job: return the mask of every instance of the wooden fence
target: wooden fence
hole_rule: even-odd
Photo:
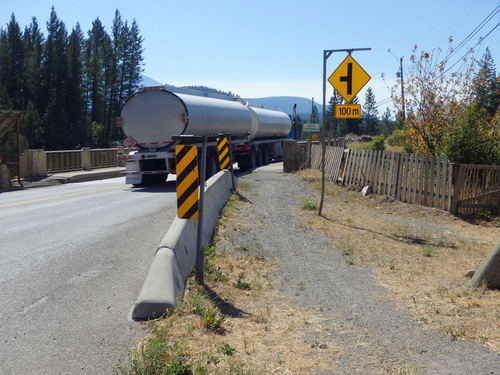
[[[344,185],[357,186],[365,186],[369,185],[373,193],[388,195],[404,202],[449,210],[451,204],[453,167],[451,163],[445,159],[429,156],[359,149],[351,149],[347,158],[346,167],[343,180]]]
[[[407,154],[361,149],[345,149],[341,147],[327,147],[325,155],[325,176],[331,180],[340,182],[346,186],[352,186],[363,187],[368,185],[373,193],[390,196],[404,202],[437,208],[455,213],[466,214],[472,214],[484,210],[488,210],[494,213],[500,213],[500,166],[489,166],[454,164],[443,158],[424,155]],[[313,144],[310,153],[310,167],[321,170],[322,147],[318,144]]]
[[[489,210],[496,214],[500,214],[500,166],[472,165],[466,165],[462,164],[457,166],[458,170],[456,174],[456,189],[452,203],[451,211],[461,214],[471,214],[476,212]]]
[[[327,147],[325,154],[325,176],[331,180],[336,181],[339,176],[340,167],[343,159],[344,149],[343,147]],[[313,145],[311,152],[311,168],[321,169],[322,150],[320,145]]]

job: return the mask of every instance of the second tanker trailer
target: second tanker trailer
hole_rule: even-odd
[[[221,134],[232,134],[240,136],[232,142],[234,159],[242,170],[250,169],[258,165],[264,165],[282,157],[283,142],[290,132],[292,124],[290,117],[283,112],[251,107],[235,99],[227,100],[176,93],[167,90],[162,86],[142,89],[127,99],[122,108],[121,115],[121,122],[124,133],[139,149],[130,153],[126,165],[126,183],[136,186],[145,186],[164,182],[169,174],[175,173],[175,156],[174,151],[176,142],[173,137],[181,135],[214,136]],[[207,162],[207,176],[213,175],[217,170],[217,161],[214,143],[209,144]]]

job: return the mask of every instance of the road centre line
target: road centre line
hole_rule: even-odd
[[[106,191],[125,187],[128,185],[121,185],[117,186],[90,190],[82,192],[72,193],[65,194],[36,199],[17,202],[10,203],[6,204],[0,204],[0,208],[4,208],[11,207],[28,204],[58,199],[62,198],[79,196],[91,193]]]

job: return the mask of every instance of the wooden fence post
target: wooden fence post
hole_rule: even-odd
[[[453,184],[453,188],[450,207],[449,206],[449,211],[454,214],[456,213],[457,209],[458,202],[460,198],[460,194],[464,183],[465,177],[466,165],[458,164],[452,164],[452,174],[454,178]],[[451,186],[450,189],[451,192]]]

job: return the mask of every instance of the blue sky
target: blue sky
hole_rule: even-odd
[[[387,86],[379,77],[385,72],[387,84],[392,86],[399,63],[397,58],[405,55],[406,61],[414,44],[424,49],[447,48],[448,37],[452,35],[457,45],[499,4],[497,0],[473,0],[365,1],[311,0],[307,1],[257,0],[251,1],[229,0],[141,0],[89,0],[77,2],[58,0],[0,0],[0,25],[5,25],[13,11],[22,26],[29,24],[31,16],[35,16],[43,26],[47,20],[52,4],[58,15],[70,30],[78,20],[85,31],[98,16],[109,31],[115,8],[119,9],[123,18],[130,21],[135,18],[145,39],[145,74],[158,81],[176,85],[198,84],[232,91],[244,97],[289,96],[314,97],[317,102],[322,102],[322,50],[329,49],[371,47],[373,51],[356,53],[354,57],[372,78],[365,88],[372,87],[379,102],[391,95]],[[488,45],[500,71],[500,26],[480,46],[480,54]],[[500,21],[498,12],[456,56],[456,60]],[[327,70],[329,76],[346,55],[338,53],[329,58]],[[331,87],[327,82],[327,97],[333,93]],[[364,89],[359,95],[362,103],[364,99]]]

